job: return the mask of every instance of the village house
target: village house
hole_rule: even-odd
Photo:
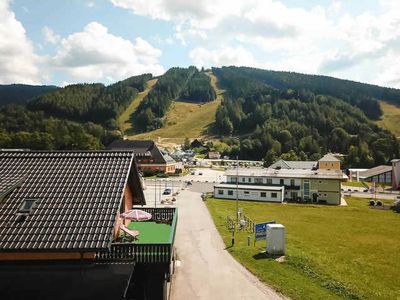
[[[208,154],[208,159],[220,159],[221,155],[218,151],[209,151]]]
[[[159,148],[154,141],[148,140],[114,140],[106,149],[113,150],[127,150],[135,152],[135,157],[136,161],[139,171],[143,173],[147,171],[156,173],[159,172],[169,174],[174,174],[176,169],[176,162],[171,156],[162,153],[162,152]]]
[[[151,232],[141,231],[138,239],[130,239],[121,234],[122,224],[130,226],[129,221],[123,221],[119,215],[137,205],[145,205],[145,200],[133,152],[123,151],[70,151],[66,152],[14,151],[0,151],[0,291],[1,299],[123,299],[132,294],[149,296],[140,299],[163,298],[166,294],[166,287],[170,279],[176,221],[175,209],[143,209],[152,215],[152,220],[143,225],[156,226],[159,219],[169,231],[162,241],[155,240],[151,243]]]

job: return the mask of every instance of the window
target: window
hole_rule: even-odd
[[[247,195],[249,194],[249,191],[244,191],[244,194]]]
[[[267,178],[267,185],[272,185],[272,178]]]
[[[232,196],[233,194],[233,190],[228,190],[228,195]]]
[[[257,184],[262,184],[263,182],[262,183],[262,178],[255,178],[254,182]]]
[[[304,192],[302,193],[304,193],[304,197],[307,198],[310,196],[310,184],[309,180],[304,180],[303,184],[303,188]]]
[[[280,179],[280,185],[284,185],[284,179]]]
[[[242,182],[245,182],[245,177],[242,177]]]
[[[22,203],[18,211],[20,213],[31,213],[32,210],[36,201],[36,199],[25,199]]]
[[[275,192],[271,193],[271,198],[277,198],[277,194],[278,193]]]
[[[221,195],[225,194],[224,193],[224,191],[222,190],[218,190],[218,194]]]
[[[237,181],[237,177],[232,177],[231,180],[232,183],[236,183]]]
[[[252,181],[250,177],[248,179],[249,184],[250,183],[252,182]]]
[[[290,185],[293,186],[295,185],[295,180],[293,179],[290,180]]]
[[[318,181],[320,185],[322,183],[324,182],[321,180]]]
[[[266,192],[261,192],[260,195],[261,197],[265,198],[266,196]]]

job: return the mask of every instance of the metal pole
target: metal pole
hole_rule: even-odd
[[[162,183],[160,180],[159,193],[159,200],[161,204],[161,187]]]
[[[156,209],[157,195],[157,179],[155,179],[154,181],[155,185],[154,183],[155,192],[155,196],[154,201],[155,201],[154,206]]]
[[[237,165],[236,174],[237,175],[236,178],[236,221],[235,228],[236,230],[236,226],[238,223],[238,214],[239,210],[238,209],[238,181],[239,183],[238,170],[239,166],[238,163],[238,155],[236,158]]]

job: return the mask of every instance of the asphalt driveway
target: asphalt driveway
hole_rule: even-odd
[[[179,219],[175,245],[180,263],[176,270],[172,284],[171,299],[175,300],[200,299],[216,299],[220,300],[227,299],[231,300],[238,299],[282,299],[282,297],[273,290],[262,283],[254,276],[238,263],[226,250],[223,242],[217,230],[205,205],[200,198],[200,193],[196,191],[186,190],[179,195],[177,202],[179,209]]]

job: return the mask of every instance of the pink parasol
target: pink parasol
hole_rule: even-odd
[[[146,221],[151,219],[152,217],[152,215],[142,210],[136,209],[131,209],[133,210],[129,210],[121,214],[121,218],[133,221]]]

